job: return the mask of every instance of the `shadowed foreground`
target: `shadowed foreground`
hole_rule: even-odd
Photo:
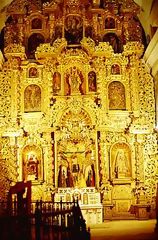
[[[158,232],[157,234],[154,232],[156,223],[156,220],[148,220],[144,221],[132,220],[121,220],[119,221],[108,221],[101,224],[94,225],[90,225],[91,239],[92,240],[121,240],[125,239],[130,240],[158,240]]]

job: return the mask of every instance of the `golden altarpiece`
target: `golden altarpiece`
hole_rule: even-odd
[[[146,218],[148,209],[152,213],[156,191],[157,171],[156,161],[157,143],[155,129],[155,114],[154,83],[142,59],[144,48],[143,30],[138,20],[139,7],[131,0],[100,1],[76,0],[33,1],[29,0],[14,0],[7,8],[8,17],[3,30],[4,34],[4,46],[3,50],[4,60],[1,67],[0,76],[0,141],[1,199],[6,199],[9,187],[20,181],[32,180],[32,199],[57,200],[70,201],[77,196],[87,222],[100,222],[105,219],[116,218],[135,218],[130,206],[140,206],[142,217]]]

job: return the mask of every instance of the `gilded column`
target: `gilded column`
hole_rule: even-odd
[[[139,95],[138,88],[139,90],[138,79],[138,75],[136,69],[137,67],[138,69],[139,63],[137,56],[133,54],[130,58],[130,77],[129,75],[130,79],[129,78],[130,82],[131,96],[131,108],[134,113],[138,113],[139,109]]]

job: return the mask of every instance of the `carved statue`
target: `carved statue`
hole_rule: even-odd
[[[54,94],[58,94],[59,90],[60,92],[61,86],[61,76],[59,72],[55,72],[53,76],[53,92]]]
[[[70,167],[68,164],[67,171],[67,176],[66,183],[67,187],[74,187],[74,182],[72,174],[70,168]]]
[[[38,72],[37,68],[33,67],[32,66],[29,70],[29,77],[31,78],[38,77]]]
[[[115,174],[116,178],[118,178],[127,177],[129,172],[129,161],[126,155],[124,150],[123,149],[119,149],[116,154],[115,165]]]
[[[88,176],[86,182],[87,187],[94,187],[95,185],[95,174],[94,165],[93,163],[90,167],[90,168],[88,172]]]
[[[80,79],[79,73],[76,67],[72,67],[74,68],[71,68],[70,74],[68,80],[70,87],[70,89],[71,95],[80,94],[81,94],[80,89],[81,81],[81,77]]]
[[[95,92],[96,90],[96,76],[95,72],[92,71],[88,73],[88,87],[90,92]]]
[[[39,162],[36,157],[36,156],[32,154],[28,156],[27,169],[27,180],[37,180],[38,178],[38,166]]]
[[[81,188],[85,188],[86,186],[86,182],[85,177],[82,170],[80,172],[79,178],[79,182],[78,186]]]
[[[66,187],[66,175],[65,170],[61,164],[59,168],[58,181],[58,187],[64,187],[62,188]]]
[[[111,68],[111,74],[115,74],[113,75],[117,74],[120,74],[120,68],[118,64],[113,64]]]

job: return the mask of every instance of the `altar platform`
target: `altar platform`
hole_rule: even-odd
[[[74,188],[58,188],[58,191],[55,195],[54,201],[56,202],[60,202],[61,200],[64,202],[71,202],[74,200],[78,200],[83,216],[86,222],[86,224],[98,224],[103,222],[103,206],[101,202],[100,193],[93,187],[89,187],[85,188],[80,188],[82,189]]]

